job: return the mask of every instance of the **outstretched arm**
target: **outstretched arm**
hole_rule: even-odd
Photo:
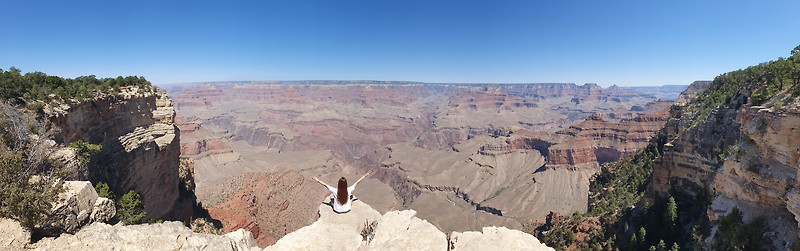
[[[330,187],[330,186],[320,180],[316,177],[312,177],[312,179],[316,181],[322,185],[326,187]]]
[[[354,184],[354,186],[361,182],[363,179],[371,173],[371,171],[368,171],[365,175],[358,179]]]

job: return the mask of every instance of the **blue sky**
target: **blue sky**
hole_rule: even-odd
[[[0,3],[0,69],[16,66],[24,72],[39,71],[64,77],[95,75],[99,77],[137,75],[144,76],[155,84],[207,81],[255,80],[401,80],[431,82],[483,82],[500,83],[561,82],[636,85],[689,84],[692,80],[711,79],[718,74],[789,55],[789,51],[800,43],[800,1],[444,1],[434,0],[412,1],[211,1],[12,1]]]

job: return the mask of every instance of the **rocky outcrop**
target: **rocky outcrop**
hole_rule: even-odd
[[[103,223],[94,223],[83,228],[75,234],[66,234],[56,238],[45,238],[31,246],[36,250],[255,250],[259,250],[249,232],[242,230],[222,235],[218,235],[194,233],[180,222],[165,222],[160,224],[122,225],[110,225]]]
[[[103,146],[102,151],[94,156],[90,162],[87,177],[74,177],[83,180],[90,180],[94,182],[107,182],[115,194],[120,195],[132,190],[140,194],[147,213],[145,220],[152,219],[164,219],[187,220],[190,216],[182,212],[192,211],[184,208],[176,208],[180,196],[178,171],[180,151],[180,133],[174,122],[175,111],[172,106],[172,102],[165,93],[158,91],[142,91],[135,88],[129,89],[125,88],[122,93],[115,95],[105,95],[51,112],[50,119],[53,125],[61,130],[55,137],[57,143],[66,144],[79,140]],[[189,203],[181,203],[180,207],[192,206]]]
[[[447,250],[451,247],[457,250],[552,250],[539,242],[535,237],[517,230],[511,230],[504,228],[488,227],[484,229],[483,233],[477,232],[451,233],[449,242],[447,236],[427,221],[417,218],[415,210],[391,211],[381,215],[369,206],[359,201],[354,201],[352,210],[345,214],[336,214],[329,205],[324,204],[319,206],[320,219],[308,226],[286,235],[264,250]]]
[[[484,227],[482,232],[469,231],[461,233],[457,232],[453,232],[450,236],[450,246],[452,251],[471,250],[555,250],[541,243],[538,239],[531,235],[518,230],[508,229],[504,227]]]
[[[53,220],[42,227],[45,232],[51,235],[56,235],[63,232],[70,233],[74,233],[87,224],[94,222],[107,222],[113,218],[116,214],[114,203],[106,198],[99,198],[90,182],[86,181],[66,181],[64,184],[65,191],[59,195],[60,199],[58,203],[53,206],[52,213]]]

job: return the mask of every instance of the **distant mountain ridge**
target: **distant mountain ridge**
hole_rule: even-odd
[[[624,88],[634,90],[639,92],[653,95],[659,98],[674,100],[676,100],[680,94],[682,92],[687,89],[690,85],[664,85],[660,86],[624,86],[620,88]]]

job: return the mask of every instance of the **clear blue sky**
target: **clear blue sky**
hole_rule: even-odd
[[[711,79],[721,73],[789,55],[789,51],[800,43],[800,1],[568,1],[397,1],[381,0],[359,1],[304,1],[298,0],[241,2],[235,1],[62,1],[12,0],[0,2],[0,69],[16,66],[24,72],[35,71],[66,77],[94,74],[99,77],[141,75],[158,84],[182,82],[248,80],[402,80],[432,82],[563,82],[634,85],[689,84],[692,80]]]

